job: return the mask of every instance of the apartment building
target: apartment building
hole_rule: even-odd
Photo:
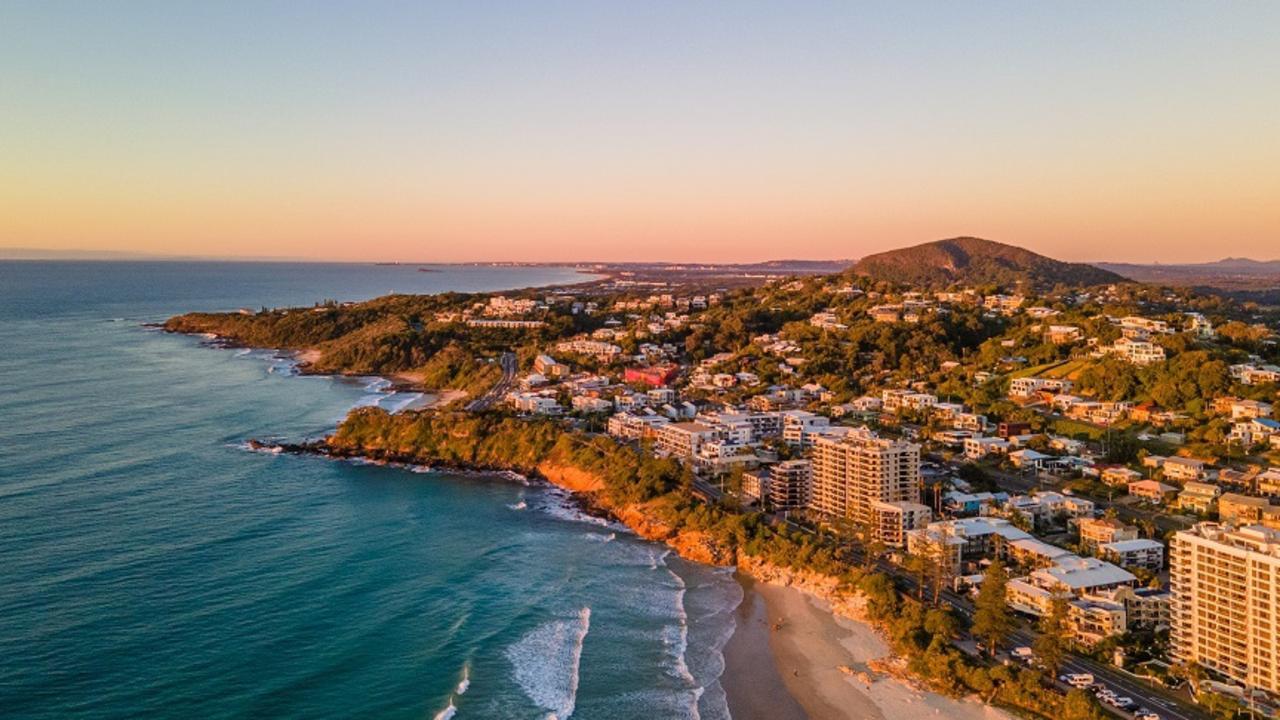
[[[691,459],[700,452],[703,444],[716,440],[718,436],[718,430],[711,426],[693,422],[678,422],[659,426],[656,433],[656,445],[658,450],[674,457]]]
[[[789,510],[803,508],[810,503],[812,495],[812,466],[809,460],[789,460],[772,465],[769,469],[769,480],[767,498],[771,508],[779,510]]]
[[[1177,532],[1172,539],[1170,564],[1172,597],[1171,648],[1174,658],[1201,666],[1251,688],[1280,693],[1280,530],[1253,526],[1237,529],[1215,523],[1201,523],[1189,530]]]
[[[1177,505],[1179,509],[1185,509],[1200,513],[1208,513],[1213,509],[1222,491],[1218,485],[1201,482],[1187,482],[1178,496]]]
[[[1218,507],[1219,519],[1222,523],[1229,523],[1240,526],[1260,524],[1269,527],[1280,528],[1280,506],[1271,505],[1269,498],[1250,496],[1234,493],[1224,493],[1218,499]]]
[[[859,428],[839,437],[818,436],[813,444],[813,488],[812,507],[825,514],[868,522],[872,521],[872,502],[920,501],[920,446],[906,442],[881,438],[866,428]]]
[[[1120,540],[1100,545],[1099,548],[1103,557],[1124,568],[1143,568],[1158,572],[1163,566],[1165,548],[1163,543],[1151,539],[1135,538],[1136,539]]]
[[[932,511],[928,506],[912,501],[877,501],[871,502],[871,509],[874,519],[877,539],[891,547],[902,547],[906,545],[908,533],[913,530],[925,527],[932,519]]]
[[[794,447],[805,448],[812,446],[814,437],[821,434],[831,426],[829,418],[805,410],[792,410],[781,413],[783,441]]]

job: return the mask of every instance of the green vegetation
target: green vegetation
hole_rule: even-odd
[[[884,630],[896,654],[906,658],[908,669],[935,691],[953,695],[978,694],[984,701],[1009,708],[1024,716],[1060,720],[1101,720],[1105,715],[1101,707],[1088,695],[1076,689],[1063,697],[1050,687],[1051,680],[1038,670],[998,664],[985,664],[963,653],[951,643],[960,630],[960,621],[950,611],[902,596],[888,577],[878,573],[867,573],[857,581],[856,588],[866,596],[868,617]]]
[[[1011,286],[1026,284],[1043,290],[1059,285],[1087,286],[1126,282],[1120,275],[1090,265],[1061,262],[1018,247],[973,237],[959,237],[871,255],[860,260],[851,270],[855,273],[904,284],[932,286],[960,283],[975,285],[989,284]]]
[[[651,516],[676,531],[702,532],[730,562],[739,553],[758,557],[780,567],[810,570],[843,578],[849,566],[831,539],[772,526],[758,513],[742,513],[696,501],[688,491],[693,476],[675,460],[656,458],[644,449],[621,444],[607,436],[589,436],[571,431],[556,421],[544,419],[527,420],[490,414],[410,412],[390,414],[378,408],[359,408],[351,412],[327,443],[337,453],[416,463],[537,473],[541,465],[568,467],[600,477],[605,487],[587,500],[615,512],[632,505],[642,505]]]
[[[1002,563],[997,560],[987,570],[976,601],[973,619],[973,634],[987,644],[988,652],[994,655],[1014,627],[1014,619],[1006,601],[1006,595],[1009,576]]]

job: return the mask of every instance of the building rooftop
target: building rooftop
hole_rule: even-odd
[[[1163,543],[1150,539],[1141,539],[1124,540],[1107,543],[1100,546],[1104,550],[1120,553],[1148,550],[1164,547]]]
[[[1133,583],[1137,578],[1127,571],[1113,564],[1093,558],[1070,557],[1060,558],[1055,566],[1035,571],[1032,575],[1039,579],[1063,585],[1073,590],[1081,590],[1100,586]]]

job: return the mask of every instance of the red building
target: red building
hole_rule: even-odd
[[[997,436],[1006,439],[1012,436],[1024,435],[1030,433],[1031,429],[1030,424],[1023,422],[1000,422],[997,427]]]
[[[628,383],[646,384],[655,387],[663,387],[672,381],[676,376],[679,369],[677,365],[671,364],[663,364],[645,367],[629,367],[624,370],[624,381]]]

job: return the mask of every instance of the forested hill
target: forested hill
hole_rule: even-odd
[[[1126,281],[1124,276],[1086,264],[1062,262],[1019,247],[973,237],[958,237],[866,256],[853,266],[850,272],[880,280],[914,285],[943,286],[958,283],[970,285],[1028,286],[1032,289],[1048,289],[1057,285],[1084,286],[1107,284]]]

